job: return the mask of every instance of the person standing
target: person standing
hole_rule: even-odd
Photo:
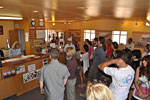
[[[66,66],[60,63],[59,63],[58,59],[59,55],[59,51],[56,49],[54,48],[49,50],[49,54],[51,61],[50,63],[46,65],[41,68],[40,77],[39,75],[40,90],[41,94],[45,94],[45,96],[46,100],[63,100],[64,98],[64,93],[65,87],[64,87],[70,74]]]
[[[18,57],[22,56],[21,55],[21,51],[20,44],[18,41],[15,41],[13,44],[11,49],[10,50],[9,54],[9,58]]]
[[[97,81],[97,80],[99,76],[100,78],[103,74],[104,73],[98,70],[98,65],[104,62],[105,60],[106,62],[106,52],[107,54],[106,49],[105,41],[104,37],[99,37],[98,46],[93,52],[91,56],[91,57],[93,60],[93,66],[91,66],[89,74],[89,81]],[[98,77],[97,76],[98,74]]]
[[[134,83],[135,87],[133,93],[132,100],[150,100],[150,55],[146,55],[148,56],[144,56],[144,58],[142,60],[142,66],[137,67],[136,72]]]
[[[85,44],[88,45],[88,49],[89,47],[88,51],[89,57],[89,62],[91,60],[90,56],[92,55],[93,50],[91,41],[90,41],[87,39],[85,39]],[[91,65],[91,64],[90,63],[90,65]]]
[[[127,41],[127,43],[125,47],[126,50],[126,48],[132,50],[134,49],[134,45],[132,37],[131,39],[130,37]]]
[[[73,47],[75,50],[75,46],[76,45],[72,44],[72,38],[71,37],[67,39],[67,43],[64,48],[64,52],[66,52],[66,48],[71,47]]]
[[[118,49],[118,43],[116,42],[112,42],[112,47],[113,51],[111,55],[111,58],[116,58],[116,53]]]
[[[75,57],[75,49],[73,47],[69,47],[67,48],[66,49],[66,54],[68,57],[69,58],[67,64],[66,64],[68,69],[70,73],[70,75],[66,84],[67,96],[68,100],[76,100],[75,86],[76,82],[77,78],[76,80],[77,74],[77,65],[78,67],[77,61]]]
[[[112,78],[112,82],[109,87],[112,91],[112,92],[114,95],[114,100],[125,100],[127,99],[130,87],[131,86],[134,79],[135,70],[134,72],[134,70],[130,65],[126,64],[127,60],[128,60],[127,55],[126,57],[125,53],[123,53],[120,58],[116,59],[110,60],[99,65],[98,68],[106,74],[111,76]],[[109,65],[113,65],[111,64],[116,64],[118,68],[112,67],[108,67]]]
[[[84,53],[81,58],[80,61],[83,62],[83,65],[81,66],[79,74],[80,74],[81,84],[78,86],[82,88],[85,86],[86,86],[85,81],[85,77],[86,79],[85,74],[87,71],[89,67],[89,59],[88,54],[89,56],[88,51],[88,47],[85,43],[85,45],[83,45],[84,51]]]
[[[113,40],[109,39],[107,41],[107,52],[106,56],[109,60],[110,58],[111,54],[112,56],[113,50],[112,45],[112,41]]]
[[[113,98],[113,94],[111,90],[104,84],[102,83],[93,83],[89,82],[87,85],[86,95],[87,99],[88,100],[115,100]]]
[[[146,50],[147,51],[143,52],[142,57],[147,56],[145,55],[150,55],[150,43],[147,43],[146,46]]]

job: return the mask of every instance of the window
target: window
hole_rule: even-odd
[[[45,41],[49,41],[48,34],[48,30],[45,30]]]
[[[112,41],[114,42],[115,41],[119,44],[126,44],[127,35],[127,31],[113,31],[112,34]]]
[[[84,30],[84,41],[86,39],[93,40],[95,37],[95,30]]]
[[[45,30],[45,40],[46,42],[50,42],[53,38],[54,37],[56,37],[56,31],[54,30]]]

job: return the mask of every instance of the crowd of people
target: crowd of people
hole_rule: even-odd
[[[49,53],[51,60],[50,64],[46,65],[42,67],[39,79],[40,83],[41,94],[45,94],[46,100],[64,100],[64,91],[66,86],[67,100],[76,100],[75,87],[77,79],[77,69],[80,69],[79,73],[80,77],[81,84],[78,86],[82,88],[86,87],[86,92],[84,93],[87,100],[127,100],[129,96],[129,90],[133,88],[132,100],[150,100],[150,44],[147,44],[146,47],[147,50],[142,54],[140,50],[134,49],[134,44],[132,38],[129,38],[126,45],[122,51],[118,49],[119,46],[117,42],[113,42],[109,38],[106,42],[104,37],[95,38],[92,42],[90,40],[86,39],[84,44],[80,50],[78,43],[73,45],[72,40],[68,39],[68,41],[64,48],[64,50],[66,57],[66,65],[61,64],[58,60],[59,56],[59,52],[56,48],[51,50],[50,48]],[[88,72],[87,78],[86,75],[84,75]]]

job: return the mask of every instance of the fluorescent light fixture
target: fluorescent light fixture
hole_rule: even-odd
[[[135,0],[125,0],[127,1],[120,0],[116,0],[118,1],[114,3],[116,4],[113,5],[115,5],[114,12],[114,16],[117,18],[130,18],[133,14],[134,9],[135,5]]]
[[[52,22],[55,22],[55,13],[56,12],[52,11]]]
[[[86,7],[84,7],[89,9],[85,9],[86,11],[85,10],[86,14],[86,15],[95,17],[101,14],[100,13],[101,8],[100,10],[101,5],[101,1],[103,0],[88,0],[86,3]]]
[[[22,20],[24,18],[20,17],[12,17],[4,16],[0,16],[0,19],[4,19],[15,20]]]

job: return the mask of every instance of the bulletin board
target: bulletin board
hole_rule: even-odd
[[[45,38],[45,30],[36,30],[36,37],[37,39],[44,38]]]
[[[29,38],[31,39],[35,39],[36,37],[36,28],[34,26],[30,26],[29,29]]]
[[[69,29],[68,32],[70,35],[74,37],[74,39],[80,42],[81,40],[81,30],[79,29]]]
[[[37,37],[37,39],[41,38],[45,38],[45,27],[39,26],[30,26],[29,29],[29,38],[32,39],[36,39]]]
[[[135,47],[145,47],[146,43],[149,42],[150,42],[150,32],[133,32],[132,35],[133,40],[135,44]]]

